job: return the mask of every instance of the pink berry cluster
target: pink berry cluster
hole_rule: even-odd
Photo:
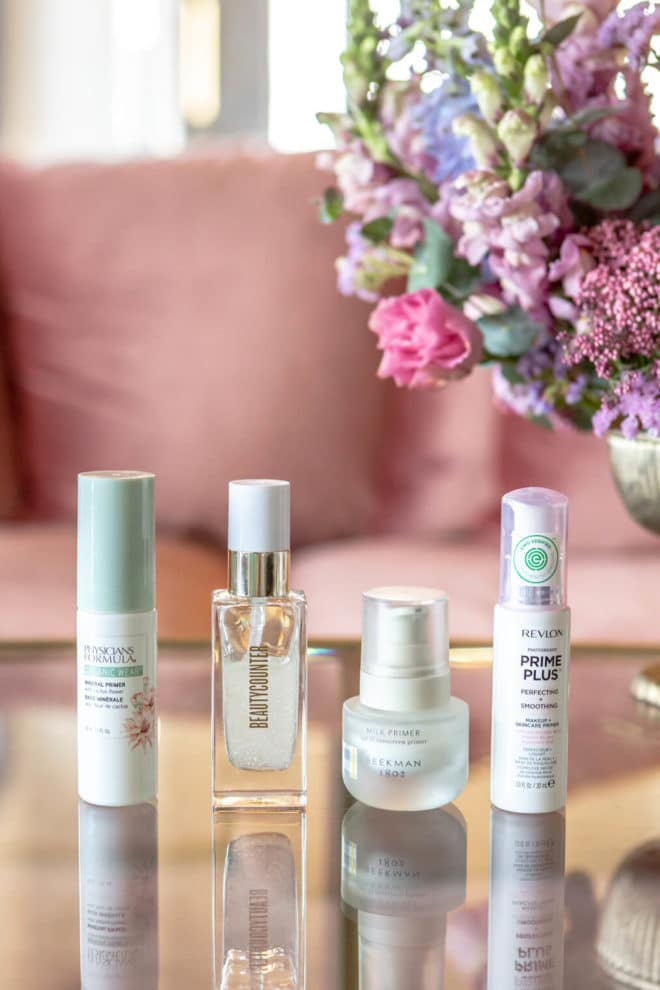
[[[638,227],[628,220],[606,220],[588,232],[596,266],[584,276],[576,299],[581,315],[575,336],[571,339],[568,350],[571,362],[578,363],[585,359],[591,361],[599,377],[607,378],[621,362],[639,357],[651,359],[660,351],[660,227]]]

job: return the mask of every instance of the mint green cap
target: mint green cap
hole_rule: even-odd
[[[78,608],[84,611],[114,613],[149,611],[155,607],[155,557],[154,474],[132,471],[98,471],[81,473],[78,477]]]

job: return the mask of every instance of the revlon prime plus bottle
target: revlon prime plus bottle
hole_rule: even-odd
[[[244,480],[229,483],[229,588],[213,593],[213,788],[215,805],[229,807],[303,807],[306,801],[306,605],[303,593],[289,590],[290,535],[290,483],[276,480]]]
[[[360,695],[345,702],[343,709],[343,781],[352,796],[372,807],[396,811],[416,811],[437,808],[449,803],[463,790],[468,776],[469,714],[467,703],[450,695],[447,595],[434,589],[411,587],[376,588],[364,594]]]
[[[525,488],[506,494],[502,502],[501,581],[499,604],[495,606],[492,714],[491,779],[491,800],[496,807],[510,812],[527,813],[553,812],[565,806],[566,794],[568,727],[568,687],[570,644],[570,612],[566,604],[567,496],[544,488]]]
[[[78,785],[80,798],[92,804],[107,806],[137,805],[157,797],[156,625],[154,567],[154,474],[128,471],[103,471],[79,474],[78,487],[78,602],[77,625],[78,708]]]

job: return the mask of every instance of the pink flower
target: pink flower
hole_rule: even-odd
[[[584,275],[596,265],[589,250],[591,241],[583,234],[569,234],[563,241],[561,246],[560,257],[549,266],[549,281],[554,282],[561,281],[565,295],[572,300],[576,299]]]
[[[507,183],[491,172],[474,171],[462,175],[452,186],[451,214],[462,226],[462,234],[458,242],[458,253],[474,265],[480,264],[486,257],[493,273],[499,279],[505,303],[518,305],[530,312],[540,310],[547,298],[548,241],[571,221],[556,175],[537,171],[530,173],[521,189],[514,194]]]
[[[549,23],[557,22],[567,17],[580,12],[580,6],[588,13],[592,14],[598,21],[602,21],[617,6],[618,0],[590,0],[579,6],[572,0],[545,0],[545,4],[537,0],[534,5],[538,12],[547,19]]]
[[[374,191],[371,202],[363,217],[364,223],[389,215],[395,216],[389,240],[394,248],[411,249],[424,237],[423,219],[430,213],[431,205],[423,195],[417,182],[411,179],[399,178],[387,182]]]
[[[376,193],[382,184],[387,181],[391,174],[387,167],[374,161],[361,141],[352,138],[348,143],[341,142],[337,151],[327,152],[319,156],[318,163],[320,167],[334,170],[338,186],[344,197],[345,208],[350,212],[362,215],[373,206]]]
[[[154,723],[152,719],[144,714],[139,714],[125,720],[123,726],[131,750],[136,750],[141,748],[145,750],[153,745]]]
[[[425,288],[409,294],[382,300],[373,312],[369,324],[371,330],[379,336],[379,347],[384,352],[378,372],[379,377],[392,377],[397,385],[412,388],[425,388],[463,377],[468,374],[482,356],[482,337],[479,328],[459,310],[449,304],[433,289]]]

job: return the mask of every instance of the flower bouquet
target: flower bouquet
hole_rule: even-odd
[[[649,88],[659,64],[652,44],[660,25],[660,8],[641,3],[620,12],[615,0],[593,0],[584,6],[548,0],[525,14],[519,0],[493,0],[492,23],[483,34],[473,29],[466,0],[445,7],[436,0],[401,0],[396,21],[381,23],[366,0],[351,0],[347,48],[342,56],[348,100],[345,115],[319,114],[334,132],[337,150],[322,154],[320,166],[334,170],[335,181],[321,199],[321,218],[327,222],[349,213],[346,255],[337,261],[339,290],[375,304],[368,323],[383,353],[378,374],[408,388],[425,388],[461,379],[479,364],[492,368],[495,397],[501,404],[546,426],[566,423],[601,435],[615,427],[628,437],[660,434],[660,226],[660,168]]]

